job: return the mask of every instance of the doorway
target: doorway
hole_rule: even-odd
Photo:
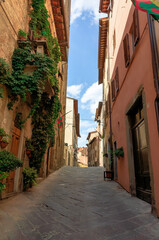
[[[16,156],[18,156],[19,142],[20,140],[21,130],[15,127],[13,128],[12,139],[12,143],[10,152],[14,154]],[[12,171],[8,177],[6,179],[6,194],[10,194],[14,193],[14,185],[15,175],[15,171]]]
[[[136,196],[141,199],[149,203],[151,203],[151,196],[152,194],[150,182],[150,173],[149,166],[148,151],[148,147],[146,135],[145,124],[143,110],[142,98],[140,97],[138,101],[131,114],[131,123],[132,137],[133,143],[134,163],[135,172],[136,188]]]

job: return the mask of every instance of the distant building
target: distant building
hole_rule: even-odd
[[[77,158],[78,158],[77,162],[78,160],[78,166],[81,167],[88,167],[88,147],[82,147],[78,148]]]
[[[67,97],[66,101],[66,105],[65,124],[65,141],[64,154],[65,162],[67,166],[77,166],[77,159],[78,141],[78,137],[80,137],[79,122],[80,124],[80,115],[78,112],[78,100],[68,97]]]
[[[103,140],[104,136],[103,125],[103,102],[99,102],[98,107],[96,110],[95,119],[95,120],[97,123],[98,141],[99,140],[98,142],[99,146],[98,145],[99,149],[99,166],[103,166],[106,164],[103,161]]]
[[[87,138],[88,142],[88,167],[97,166],[99,166],[99,133],[96,131],[92,132],[89,133]]]

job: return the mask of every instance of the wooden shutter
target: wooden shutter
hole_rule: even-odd
[[[33,29],[32,31],[29,27],[29,40],[32,41],[33,39]]]
[[[133,28],[134,38],[133,36],[134,40],[133,38],[134,42],[134,46],[136,46],[139,40],[139,24],[138,11],[136,8],[133,15]]]
[[[119,72],[118,67],[116,68],[115,79],[116,93],[116,95],[119,90]]]
[[[116,46],[116,33],[114,29],[113,40],[113,54],[114,54]]]
[[[130,62],[130,53],[129,40],[129,36],[127,33],[123,41],[124,53],[125,63],[125,67],[129,67],[128,66]]]
[[[158,131],[159,133],[159,98],[156,98],[155,102],[156,116],[157,121]]]
[[[115,0],[111,0],[111,11],[113,9],[114,1]]]
[[[116,100],[115,99],[115,81],[114,79],[111,83],[111,87],[112,95],[112,101]]]
[[[105,102],[105,106],[106,118],[108,115],[108,101]]]

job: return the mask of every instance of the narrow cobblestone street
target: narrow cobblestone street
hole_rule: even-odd
[[[131,196],[116,183],[111,181],[103,181],[103,168],[78,168],[65,167],[52,174],[44,181],[29,191],[0,202],[0,240],[39,240],[43,239],[48,240],[131,240],[159,240],[159,220],[151,215],[151,206],[145,202]]]

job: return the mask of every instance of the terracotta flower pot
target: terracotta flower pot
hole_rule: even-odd
[[[41,40],[46,40],[45,36],[42,36],[38,39]]]
[[[19,36],[19,40],[26,41],[27,39],[27,38],[23,36]]]
[[[34,41],[39,40],[39,37],[35,37],[34,35],[33,39]]]
[[[30,157],[31,159],[32,154],[31,153],[31,149],[26,149],[26,153],[29,159]]]
[[[7,142],[0,141],[0,145],[2,149],[6,148],[9,143]]]

